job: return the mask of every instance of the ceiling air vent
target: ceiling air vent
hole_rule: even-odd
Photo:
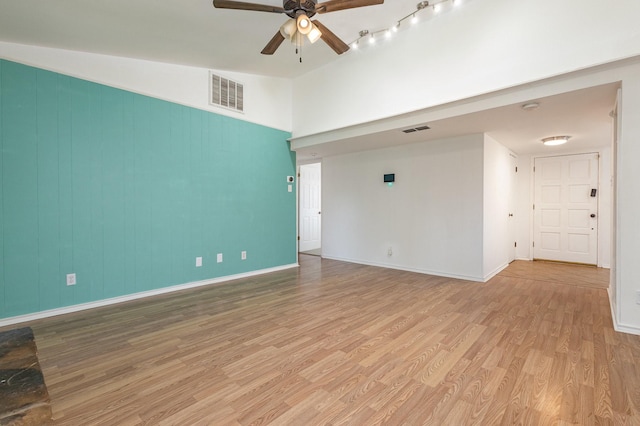
[[[212,73],[210,73],[210,104],[241,112],[244,110],[243,91],[243,84],[237,82]]]
[[[402,132],[407,133],[411,133],[430,129],[430,127],[426,125],[421,125],[423,126],[420,126],[412,128],[402,130]]]

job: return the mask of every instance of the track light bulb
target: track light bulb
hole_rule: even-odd
[[[417,17],[414,13],[411,19],[411,23],[414,24],[416,24],[418,22],[418,18]]]

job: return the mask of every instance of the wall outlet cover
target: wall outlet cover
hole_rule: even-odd
[[[196,257],[195,266],[197,267],[201,267],[202,265],[202,257]]]
[[[218,253],[217,256],[217,263],[222,263],[223,261],[223,255],[222,253]]]
[[[77,285],[76,284],[76,273],[66,274],[66,282],[67,286]]]

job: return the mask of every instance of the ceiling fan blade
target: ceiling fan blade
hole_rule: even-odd
[[[354,8],[383,4],[385,0],[331,0],[316,5],[315,11],[318,13],[325,13],[347,9]]]
[[[267,12],[274,13],[285,13],[285,11],[282,7],[260,4],[243,2],[231,0],[213,0],[213,6],[217,8],[232,9],[255,11]]]
[[[285,39],[280,32],[279,30],[268,43],[261,52],[261,54],[268,55],[273,55],[278,48]]]
[[[349,46],[345,43],[325,26],[317,20],[312,21],[318,28],[322,34],[321,37],[324,42],[330,47],[339,55],[349,50]]]

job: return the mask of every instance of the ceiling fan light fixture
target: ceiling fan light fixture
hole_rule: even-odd
[[[312,23],[312,27],[311,31],[307,34],[307,37],[312,44],[314,43],[321,38],[322,34],[321,32],[316,25]]]
[[[304,36],[298,31],[297,30],[291,39],[291,43],[297,47],[299,47],[303,46],[304,42]]]
[[[304,13],[300,13],[297,17],[296,21],[297,27],[298,30],[301,34],[306,35],[310,33],[312,29],[312,24],[308,16]]]
[[[296,23],[294,20],[288,19],[280,28],[280,32],[282,36],[286,39],[291,40],[297,30]]]
[[[554,146],[561,145],[567,143],[571,136],[553,136],[551,137],[543,138],[542,141],[545,146]]]

